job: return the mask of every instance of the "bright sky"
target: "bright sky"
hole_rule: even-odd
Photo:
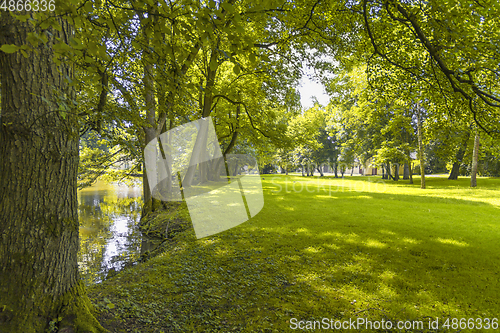
[[[302,68],[304,74],[301,79],[299,83],[299,90],[301,97],[301,104],[304,109],[308,109],[314,105],[313,97],[316,97],[318,101],[321,105],[326,106],[329,101],[329,97],[326,92],[322,84],[312,77],[314,73],[314,69],[308,67],[304,63]]]
[[[310,78],[305,74],[300,81],[299,91],[301,96],[301,103],[303,108],[307,109],[313,106],[314,104],[313,100],[313,96],[315,96],[320,104],[324,106],[328,104],[329,100],[329,96],[327,95],[325,90],[322,84]]]

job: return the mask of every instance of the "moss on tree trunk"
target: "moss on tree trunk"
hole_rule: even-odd
[[[61,20],[62,31],[48,29],[49,41],[24,57],[19,53],[8,54],[0,52],[1,95],[0,152],[0,332],[45,332],[50,328],[68,332],[99,332],[103,330],[90,311],[91,306],[78,275],[77,253],[79,244],[79,226],[77,212],[77,177],[79,137],[77,118],[71,110],[60,111],[61,99],[74,99],[75,95],[67,80],[73,74],[71,66],[67,62],[57,66],[53,61],[53,46],[56,37],[67,41],[73,30],[66,22]],[[27,43],[28,33],[33,32],[33,25],[19,21],[3,10],[0,15],[0,44],[10,44],[23,45]]]

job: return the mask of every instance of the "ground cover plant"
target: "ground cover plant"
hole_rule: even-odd
[[[346,320],[362,317],[372,320],[419,320],[427,324],[430,318],[438,317],[442,325],[447,318],[494,318],[499,316],[500,274],[500,179],[478,179],[478,188],[471,189],[467,178],[451,181],[444,178],[427,178],[427,189],[420,190],[418,176],[413,185],[402,182],[384,182],[378,177],[352,177],[344,179],[274,175],[266,175],[263,179],[265,205],[261,212],[249,221],[222,233],[197,240],[192,229],[176,234],[163,254],[120,273],[116,276],[90,288],[90,295],[100,312],[100,322],[112,332],[275,332],[292,331],[294,320],[320,321],[324,318]],[[423,329],[415,327],[406,331],[430,331],[426,325]],[[436,331],[459,331],[450,326]]]

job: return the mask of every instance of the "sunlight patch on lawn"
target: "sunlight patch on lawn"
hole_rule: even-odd
[[[384,283],[380,283],[378,286],[377,294],[381,297],[390,299],[398,296],[398,292],[393,288],[389,286]]]
[[[299,282],[314,281],[318,279],[319,279],[319,275],[317,273],[313,272],[306,274],[302,274],[302,275],[297,277],[297,281]]]
[[[323,252],[324,249],[321,247],[317,247],[311,246],[309,247],[304,250],[305,252],[314,253],[318,253]]]
[[[330,248],[328,249],[337,250],[341,249],[338,245],[334,244],[324,244],[324,246]]]
[[[380,249],[388,247],[387,246],[387,244],[381,242],[373,239],[368,239],[367,241],[363,242],[364,245],[368,247],[376,248],[380,248]]]
[[[321,236],[326,237],[338,237],[336,238],[342,237],[342,234],[338,232],[326,231],[328,232],[324,232],[320,234]]]
[[[359,237],[358,235],[354,233],[350,233],[349,235],[345,236],[346,240],[346,242],[352,243],[356,243],[359,242]]]
[[[437,238],[437,241],[444,244],[450,244],[463,247],[468,247],[469,245],[469,244],[465,242],[459,241],[453,239],[449,239]]]
[[[216,255],[221,256],[231,255],[235,252],[226,248],[216,248],[214,252]]]
[[[405,237],[404,239],[403,237],[403,242],[413,244],[420,244],[421,242],[421,241],[411,238]]]
[[[379,273],[379,277],[384,280],[390,280],[394,279],[395,276],[396,278],[396,273],[390,270],[384,270],[380,275]]]
[[[206,246],[215,244],[219,242],[220,240],[220,238],[212,237],[208,237],[199,240],[202,245]]]
[[[319,198],[323,198],[334,199],[338,199],[338,197],[329,195],[317,195],[314,197]]]
[[[388,230],[382,229],[384,230],[380,230],[380,234],[381,233],[389,235],[394,236],[396,235],[396,233]]]
[[[350,198],[357,199],[373,199],[373,197],[371,196],[364,195],[361,195],[357,196],[353,196]]]

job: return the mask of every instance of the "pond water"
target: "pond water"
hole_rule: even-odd
[[[142,184],[138,183],[134,186],[121,185],[98,182],[92,186],[78,191],[80,231],[80,250],[78,254],[78,263],[81,276],[86,284],[98,283],[104,280],[109,271],[113,269],[117,271],[128,265],[132,264],[138,260],[141,254],[142,236],[138,228],[142,204]]]

